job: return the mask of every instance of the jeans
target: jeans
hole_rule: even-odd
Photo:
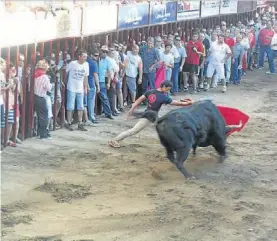
[[[230,79],[231,73],[231,58],[230,58],[226,60],[225,63],[226,77],[226,81],[228,84]]]
[[[264,56],[266,52],[268,58],[269,68],[271,73],[275,73],[274,60],[273,56],[273,52],[270,46],[262,46],[261,44],[260,48],[259,57],[259,67],[263,67],[264,65]]]
[[[41,96],[34,95],[34,108],[37,114],[38,118],[38,131],[40,135],[40,138],[47,138],[47,128],[49,119],[48,116],[48,110],[46,100],[44,97],[39,97]]]
[[[90,88],[90,92],[89,90],[87,98],[88,104],[87,102],[88,115],[88,119],[91,121],[95,121],[95,113],[94,111],[95,107],[95,103],[96,91],[95,86],[94,88]]]
[[[142,80],[142,87],[143,95],[147,90],[149,84],[150,88],[151,89],[155,89],[155,83],[156,73],[154,72],[152,73],[143,73]]]
[[[175,63],[174,66],[172,73],[172,77],[173,89],[173,93],[179,92],[178,91],[178,81],[179,73],[180,63]]]
[[[171,81],[172,74],[172,70],[173,69],[169,68],[167,69],[166,70],[166,76],[165,80],[167,81]]]
[[[110,105],[110,106],[112,113],[115,113],[115,106],[116,108],[115,103],[116,105],[115,100],[116,91],[114,86],[112,85],[114,84],[111,84],[109,90],[107,90],[107,94]]]
[[[233,83],[235,84],[239,84],[241,79],[242,71],[242,69],[238,69],[239,64],[240,65],[239,61],[240,61],[237,57],[236,59],[235,57],[234,62],[232,66],[232,71]]]
[[[99,96],[102,103],[104,112],[106,116],[108,116],[112,115],[112,114],[109,101],[107,96],[107,92],[106,85],[104,82],[101,82],[99,83],[100,87],[100,91]]]

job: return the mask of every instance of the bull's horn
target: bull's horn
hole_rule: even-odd
[[[237,125],[227,125],[226,128],[232,129],[237,128],[241,128],[242,126],[242,122],[240,119],[240,123]]]

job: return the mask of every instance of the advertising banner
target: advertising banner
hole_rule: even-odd
[[[5,11],[1,11],[0,20],[0,27],[1,31],[0,42],[0,48],[5,47],[21,45],[30,44],[35,42],[35,33],[36,29],[35,22],[35,15],[34,13],[29,11],[27,12],[16,12],[10,13]]]
[[[192,19],[196,19],[200,17],[200,1],[189,0],[186,0],[182,1],[178,1],[177,10],[177,21],[180,21]]]
[[[253,1],[252,0],[238,0],[238,9],[237,7],[238,11],[236,12],[241,13],[253,11],[252,10]]]
[[[117,27],[117,6],[115,5],[96,5],[96,6],[88,8],[84,8],[83,13],[83,19],[82,34],[85,36],[106,32],[115,31]]]
[[[257,7],[265,7],[266,6],[266,2],[268,1],[265,0],[259,0],[255,1],[257,2]]]
[[[176,15],[177,9],[177,2],[169,1],[171,2],[166,2],[160,3],[162,2],[151,3],[150,1],[150,24],[160,24],[164,23],[175,22],[177,17]]]
[[[81,20],[82,12],[80,8],[74,8],[69,11],[65,10],[60,10],[55,12],[55,17],[50,11],[46,14],[43,12],[36,12],[36,42],[40,42],[63,38],[72,37],[81,37]]]
[[[214,16],[219,15],[219,10],[220,0],[204,0],[203,2],[202,0],[201,7],[201,15],[202,19],[204,17]]]
[[[147,3],[143,3],[139,4],[131,4],[119,6],[118,15],[118,30],[134,28],[145,26],[149,24],[149,4]]]
[[[221,15],[226,14],[232,14],[237,13],[237,8],[238,0],[221,0],[220,9],[220,13]]]

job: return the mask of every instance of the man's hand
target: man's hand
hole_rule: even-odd
[[[88,88],[86,86],[84,89],[84,95],[87,96],[88,92]]]
[[[96,87],[96,93],[98,94],[100,91],[100,86],[98,84]]]
[[[106,86],[107,90],[111,89],[110,88],[110,84],[107,83]]]
[[[235,63],[235,59],[233,57],[232,62],[233,65]]]
[[[129,111],[126,113],[126,115],[125,119],[128,120],[129,120],[130,117],[132,113],[133,112]]]
[[[139,77],[138,82],[139,86],[142,82],[142,78],[140,77]]]
[[[183,66],[181,66],[180,65],[179,72],[182,72],[183,68]]]

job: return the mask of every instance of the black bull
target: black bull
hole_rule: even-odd
[[[197,147],[206,147],[212,145],[220,156],[219,163],[223,162],[226,157],[226,133],[235,128],[239,128],[241,125],[233,126],[227,126],[223,117],[215,105],[209,100],[199,101],[190,106],[181,108],[171,111],[156,121],[156,129],[160,139],[161,143],[165,148],[167,153],[167,157],[182,173],[187,178],[192,177],[186,170],[183,165],[184,162],[187,158],[192,147],[194,155]],[[152,111],[147,111],[143,116],[153,122],[157,117],[157,113]],[[176,152],[176,158],[174,157]]]

